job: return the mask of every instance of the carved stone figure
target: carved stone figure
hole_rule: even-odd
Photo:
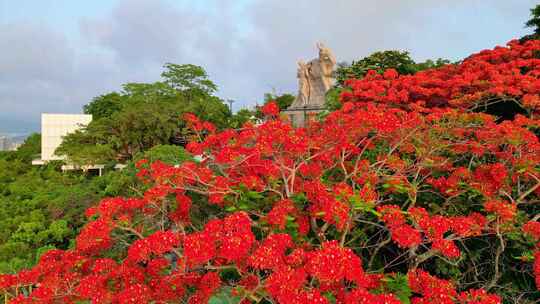
[[[285,112],[289,115],[294,125],[300,126],[304,124],[306,113],[319,112],[323,108],[325,100],[325,94],[334,85],[333,72],[336,62],[336,58],[330,50],[321,43],[316,43],[319,50],[318,58],[312,60],[307,63],[299,60],[297,74],[299,87],[297,96],[295,100]]]
[[[337,62],[335,57],[329,48],[325,47],[322,43],[318,43],[317,45],[319,49],[319,62],[321,70],[321,78],[323,85],[325,93],[334,85],[334,81],[333,74],[334,68]]]
[[[298,73],[297,73],[299,88],[297,97],[289,109],[308,107],[320,107],[324,105],[325,97],[326,92],[331,88],[334,82],[332,75],[336,60],[331,51],[321,43],[318,43],[317,46],[319,50],[319,57],[308,62],[307,64],[302,61],[298,61]]]
[[[309,71],[308,67],[305,62],[299,60],[297,74],[299,90],[295,101],[298,105],[303,106],[307,104],[310,94]]]

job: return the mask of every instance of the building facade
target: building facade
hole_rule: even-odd
[[[33,163],[38,165],[53,160],[62,160],[64,156],[55,155],[55,151],[62,142],[64,136],[77,130],[89,124],[92,119],[92,115],[80,114],[55,114],[43,113],[41,116],[41,159],[33,162]]]

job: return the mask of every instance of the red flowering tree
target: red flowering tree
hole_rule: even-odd
[[[44,254],[35,268],[17,274],[0,276],[0,288],[12,303],[206,303],[224,296],[237,303],[411,303],[416,304],[439,303],[534,303],[539,300],[540,274],[540,142],[538,137],[540,78],[539,41],[529,41],[475,54],[461,63],[402,77],[391,70],[347,83],[351,89],[342,95],[343,108],[298,130],[279,118],[275,105],[270,104],[263,110],[269,119],[262,125],[221,132],[191,115],[186,117],[199,141],[190,143],[189,151],[203,157],[201,162],[187,162],[176,168],[159,162],[139,162],[139,176],[149,187],[139,198],[108,198],[86,212],[90,221],[77,238],[75,248],[66,251],[54,250]],[[514,100],[525,114],[501,122],[493,116],[473,110],[498,100]]]

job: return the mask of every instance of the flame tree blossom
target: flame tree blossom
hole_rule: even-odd
[[[344,107],[303,128],[294,128],[278,114],[275,104],[265,106],[266,122],[257,126],[246,124],[242,129],[219,131],[191,114],[185,117],[195,136],[187,147],[192,153],[205,155],[200,162],[186,162],[177,167],[140,161],[138,176],[148,189],[138,198],[107,198],[86,212],[89,220],[78,236],[72,250],[52,250],[44,254],[34,268],[15,274],[0,275],[0,289],[11,303],[206,303],[214,296],[228,293],[242,303],[393,303],[494,304],[513,299],[532,302],[540,299],[540,169],[540,102],[540,40],[521,43],[512,40],[508,45],[474,54],[461,63],[403,76],[390,69],[381,75],[370,72],[364,79],[347,81],[349,88],[340,96]],[[503,121],[477,110],[491,99],[516,100],[525,112]],[[519,275],[512,275],[512,269],[519,269]]]

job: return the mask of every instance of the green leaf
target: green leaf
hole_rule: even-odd
[[[231,289],[229,288],[222,288],[218,293],[214,295],[210,298],[208,303],[211,304],[237,304],[240,302],[240,298],[236,296],[232,296],[231,293]]]
[[[229,206],[224,209],[228,212],[233,212],[237,210],[238,209],[234,206]]]
[[[336,303],[336,299],[334,295],[332,293],[328,292],[324,293],[323,295],[331,304],[335,304]]]
[[[394,276],[383,279],[386,283],[386,287],[393,293],[397,296],[400,301],[405,304],[410,304],[410,299],[412,292],[409,286],[407,275],[397,274]]]
[[[247,198],[256,200],[264,198],[264,197],[261,193],[254,191],[250,191],[246,193],[246,196]]]

